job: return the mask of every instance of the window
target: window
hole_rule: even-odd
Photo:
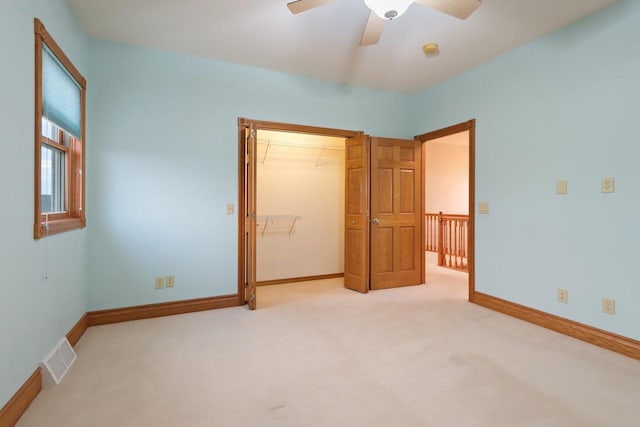
[[[35,43],[35,185],[34,236],[37,240],[48,235],[84,227],[86,223],[85,219],[84,182],[85,103],[86,81],[49,34],[43,24],[36,17],[34,21]]]

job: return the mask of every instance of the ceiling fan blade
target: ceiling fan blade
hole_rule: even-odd
[[[382,34],[383,29],[385,21],[377,16],[373,11],[370,14],[365,28],[360,42],[360,46],[364,46],[373,45],[378,43]]]
[[[481,4],[481,0],[414,0],[414,2],[434,9],[463,20],[469,17]]]
[[[336,0],[296,0],[298,1],[293,1],[287,4],[287,6],[292,13],[297,14],[308,10],[314,8],[327,4],[331,3]]]

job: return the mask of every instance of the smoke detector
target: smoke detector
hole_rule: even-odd
[[[425,44],[422,48],[423,51],[426,56],[434,56],[438,54],[439,52],[439,47],[437,43],[427,43],[429,44]]]

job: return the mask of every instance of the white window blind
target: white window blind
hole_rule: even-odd
[[[50,121],[54,123],[78,139],[82,138],[81,131],[81,89],[79,85],[76,81],[68,72],[51,51],[43,44],[42,94],[43,106],[42,114]]]

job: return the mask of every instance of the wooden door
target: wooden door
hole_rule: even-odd
[[[252,125],[245,129],[246,144],[245,161],[245,199],[245,244],[246,252],[245,293],[245,301],[251,310],[255,310],[257,301],[256,294],[256,265],[257,261],[256,240],[256,213],[257,209],[256,192],[257,185],[256,152],[256,142],[257,138],[255,129]]]
[[[422,164],[421,145],[420,141],[377,138],[371,138],[371,250],[370,285],[371,289],[381,289],[420,284],[425,253],[421,250],[422,242]]]
[[[345,248],[344,283],[346,288],[364,293],[368,292],[369,286],[369,223],[368,219],[369,207],[369,136],[359,135],[346,140],[345,154]]]

